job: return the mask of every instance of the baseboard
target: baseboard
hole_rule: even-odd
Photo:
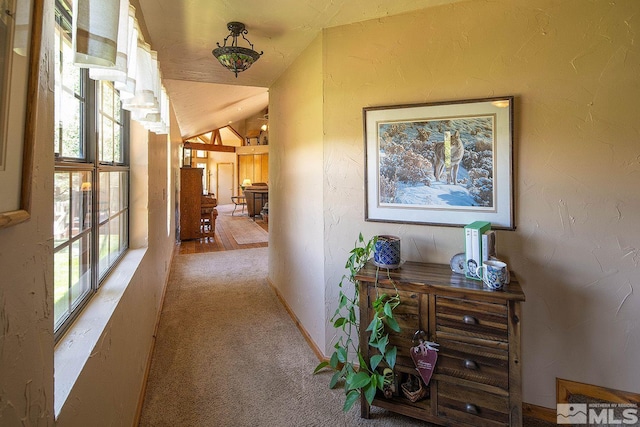
[[[523,402],[522,409],[523,417],[529,418],[554,424],[556,424],[557,419],[556,408],[549,408]]]
[[[291,308],[278,290],[268,278],[267,281],[270,287],[274,292],[285,309],[307,342],[309,346],[315,354],[319,361],[327,360],[323,353],[317,346],[313,340]]]

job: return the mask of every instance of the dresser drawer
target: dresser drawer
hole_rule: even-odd
[[[470,424],[477,427],[484,426],[505,426],[509,425],[509,402],[508,395],[502,395],[490,393],[484,390],[476,389],[457,384],[450,383],[441,379],[438,383],[437,407],[438,415]]]
[[[413,341],[413,337],[416,331],[421,330],[426,330],[428,327],[428,296],[414,292],[409,292],[398,289],[398,293],[401,302],[393,311],[394,317],[400,328],[400,332],[396,332],[387,327],[386,331],[389,335],[389,346],[396,346],[398,350],[396,364],[401,366],[416,369],[410,356],[410,348],[414,345]],[[387,289],[380,287],[376,291],[375,287],[368,287],[369,304],[372,305],[372,303],[377,297],[377,292],[391,294],[395,292],[393,289]],[[376,349],[369,348],[370,355],[379,354]],[[368,318],[366,328],[372,319]]]
[[[440,332],[491,341],[508,342],[507,304],[499,304],[437,296],[436,301],[436,335]]]
[[[507,390],[509,385],[508,370],[509,366],[508,351],[496,348],[443,339],[438,339],[439,346],[438,357],[435,369],[436,374],[445,375],[492,386]]]

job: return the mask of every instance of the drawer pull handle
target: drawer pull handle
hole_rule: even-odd
[[[463,323],[470,325],[474,325],[478,323],[477,319],[474,317],[469,315],[465,315],[462,319]]]
[[[478,368],[478,366],[476,362],[472,360],[468,359],[467,358],[464,362],[464,367],[471,370],[477,370]]]
[[[466,412],[472,414],[477,415],[479,412],[477,406],[473,404],[469,403],[467,403],[465,408]]]

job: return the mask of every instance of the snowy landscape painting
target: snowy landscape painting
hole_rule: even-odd
[[[367,153],[367,199],[368,211],[375,211],[392,216],[379,219],[400,222],[437,222],[461,225],[481,218],[496,223],[496,215],[500,210],[499,226],[511,227],[511,99],[506,97],[506,104],[491,99],[478,102],[441,104],[365,109],[365,121]]]
[[[379,199],[381,204],[413,205],[433,208],[468,207],[493,208],[493,172],[494,116],[469,117],[405,122],[378,123],[379,161]]]

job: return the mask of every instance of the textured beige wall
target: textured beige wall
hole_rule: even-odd
[[[53,256],[53,182],[54,162],[52,149],[53,109],[53,83],[53,38],[44,40],[37,115],[37,131],[33,173],[32,216],[29,221],[0,231],[0,426],[37,426],[54,425]],[[104,425],[132,425],[143,383],[144,372],[151,348],[152,338],[175,241],[175,224],[171,218],[169,233],[166,223],[170,205],[175,203],[173,191],[167,189],[167,137],[150,134],[148,190],[148,248],[145,256],[94,351],[73,388],[56,424],[62,426],[81,426],[96,425],[97,420]],[[46,0],[45,7],[45,34],[53,34],[53,1]],[[177,141],[172,140],[170,153],[173,166],[178,164]]]
[[[637,187],[640,176],[640,106],[639,1],[473,0],[326,30],[322,38],[323,108],[323,155],[306,156],[299,151],[318,148],[299,141],[304,133],[272,135],[280,146],[273,158],[272,176],[290,200],[274,206],[301,215],[300,192],[290,193],[292,177],[300,178],[298,160],[304,158],[306,170],[323,170],[323,219],[293,233],[285,231],[293,219],[274,215],[272,236],[284,235],[283,239],[315,241],[321,232],[324,247],[325,313],[332,313],[345,260],[360,230],[367,236],[390,233],[402,236],[402,258],[443,263],[463,249],[462,228],[373,223],[364,221],[364,166],[362,108],[369,106],[467,99],[507,95],[515,95],[515,202],[517,231],[498,231],[498,251],[519,277],[527,297],[522,323],[524,401],[555,408],[555,377],[560,377],[639,393],[640,373],[636,366],[640,347],[640,281],[640,199]],[[305,87],[289,82],[305,78],[306,68],[293,66],[274,92],[292,92],[288,97],[272,97],[272,111],[277,108],[291,115],[288,123],[310,125],[312,119],[295,110],[306,108]],[[296,303],[297,313],[320,347],[329,353],[333,330],[326,326],[324,338],[317,338],[317,324],[307,314],[318,315],[320,300]],[[308,263],[308,254],[286,246],[273,237],[271,275],[281,267],[273,264],[298,265]],[[299,296],[306,288],[305,280],[298,280],[287,294]],[[315,267],[302,278],[317,280]],[[276,281],[294,276],[274,274]],[[307,180],[315,190],[317,176]],[[318,54],[315,44],[306,54]]]
[[[516,212],[517,232],[498,231],[498,251],[519,277],[527,296],[523,318],[523,343],[524,401],[555,408],[555,377],[560,377],[639,393],[640,373],[636,366],[640,347],[640,268],[640,196],[637,188],[640,176],[640,102],[639,1],[599,1],[501,0],[464,2],[325,31],[325,140],[324,147],[325,195],[324,200],[327,286],[334,291],[347,253],[360,229],[368,235],[390,233],[402,236],[403,259],[444,262],[463,249],[461,228],[364,223],[362,108],[368,106],[476,98],[503,95],[516,95],[515,152]]]
[[[270,89],[269,170],[270,192],[269,196],[270,248],[269,277],[318,345],[323,349],[325,331],[323,262],[323,187],[322,84],[322,39],[320,35]]]
[[[53,425],[53,263],[53,183],[54,163],[51,137],[54,126],[53,116],[41,112],[52,111],[53,93],[49,88],[48,76],[53,74],[52,58],[40,72],[39,97],[37,101],[38,118],[36,128],[32,184],[31,218],[26,222],[4,229],[0,229],[0,425]],[[53,16],[53,7],[45,1],[44,15]],[[53,20],[45,24],[43,31],[53,32]],[[51,49],[53,40],[44,40],[43,50]]]

